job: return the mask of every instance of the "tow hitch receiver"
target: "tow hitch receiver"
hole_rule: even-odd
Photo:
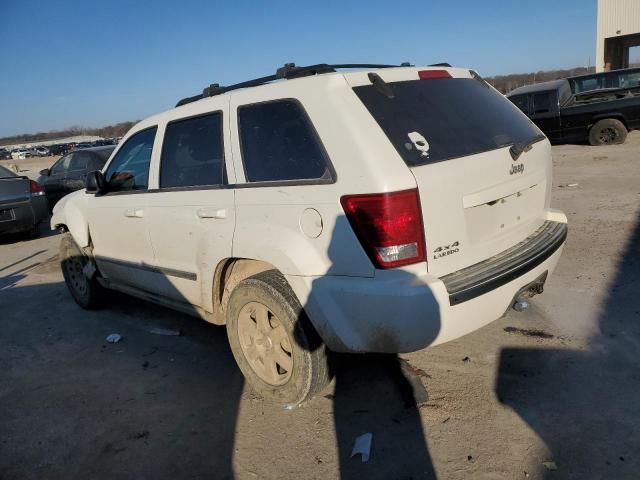
[[[527,299],[544,292],[544,284],[546,280],[548,273],[546,270],[545,272],[532,282],[521,289],[515,296],[511,306],[516,312],[524,312],[529,308],[530,304]]]

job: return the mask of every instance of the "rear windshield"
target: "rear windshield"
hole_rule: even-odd
[[[387,83],[393,94],[393,99],[373,85],[354,87],[354,91],[386,134],[406,163],[411,167],[493,150],[516,143],[527,142],[537,137],[544,138],[536,126],[505,97],[485,84],[482,80],[454,78],[447,78]]]
[[[18,176],[15,173],[6,168],[2,166],[0,166],[0,178],[14,177]]]

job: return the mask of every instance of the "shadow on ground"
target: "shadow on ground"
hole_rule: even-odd
[[[496,387],[498,398],[521,416],[541,438],[549,450],[549,461],[555,462],[558,471],[546,471],[547,478],[604,479],[637,479],[640,471],[640,433],[637,429],[637,420],[640,416],[640,291],[640,219],[626,245],[620,247],[621,254],[616,276],[609,286],[608,297],[599,315],[599,334],[591,340],[590,351],[526,348],[506,348],[501,351]]]

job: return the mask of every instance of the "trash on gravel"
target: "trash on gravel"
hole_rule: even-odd
[[[122,338],[120,334],[114,333],[112,333],[106,337],[106,341],[113,344],[118,343],[121,339]]]
[[[542,462],[542,464],[547,470],[551,471],[555,471],[557,470],[557,466],[555,462],[553,461],[545,461],[547,462]]]
[[[572,184],[567,184],[567,187],[576,187],[580,185],[577,183],[570,183]]]
[[[361,459],[363,463],[368,461],[369,459],[372,440],[372,433],[366,433],[356,438],[353,449],[351,454],[351,458],[358,454],[361,454]]]
[[[465,356],[462,360],[462,362],[467,363],[471,361],[470,357],[469,356]]]
[[[149,330],[150,333],[158,335],[171,336],[180,336],[182,331],[178,330],[174,330],[155,327]]]

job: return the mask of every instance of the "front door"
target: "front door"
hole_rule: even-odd
[[[185,119],[177,119],[167,124],[163,142],[157,190],[148,194],[147,221],[152,244],[156,255],[155,267],[166,273],[166,289],[163,294],[174,300],[199,306],[212,312],[212,283],[216,266],[222,260],[231,256],[235,220],[234,191],[228,188],[227,173],[225,162],[225,148],[223,138],[227,137],[222,110],[227,106],[221,102],[220,110]]]
[[[64,187],[67,171],[71,162],[72,154],[67,154],[58,160],[49,170],[49,175],[43,183],[43,187],[45,192],[51,209],[66,193]]]
[[[92,158],[92,154],[89,152],[81,150],[73,153],[64,183],[65,194],[84,188],[85,181],[87,173],[87,168]]]
[[[531,105],[532,119],[537,126],[544,132],[551,142],[562,140],[561,119],[559,108],[557,92],[554,90],[535,93],[531,95]]]
[[[108,280],[151,291],[158,290],[158,283],[164,282],[164,276],[153,268],[154,256],[145,221],[150,164],[157,127],[151,127],[136,133],[127,139],[106,168],[104,174],[107,185],[107,193],[93,196],[89,200],[89,217],[90,233],[93,244],[93,252],[101,272]]]

